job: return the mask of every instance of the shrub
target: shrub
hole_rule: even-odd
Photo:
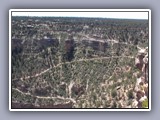
[[[133,90],[130,90],[127,95],[128,95],[128,99],[133,99],[134,98],[133,94]]]
[[[142,108],[148,108],[148,99],[146,99],[146,100],[142,102]]]
[[[116,90],[113,90],[111,94],[113,98],[117,96],[117,94]]]

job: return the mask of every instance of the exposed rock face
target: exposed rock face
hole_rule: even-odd
[[[103,42],[96,41],[92,41],[91,46],[94,50],[98,50],[104,52],[107,46],[107,43]]]
[[[140,49],[138,52],[138,54],[136,58],[135,59],[135,63],[136,67],[140,70],[140,76],[141,77],[137,78],[137,82],[135,87],[136,97],[136,102],[134,102],[134,105],[138,107],[138,108],[142,108],[142,102],[148,99],[148,54],[147,52],[148,48],[144,49]]]
[[[93,50],[105,52],[106,48],[108,47],[108,43],[103,41],[94,40],[86,39],[87,40],[82,40],[82,42],[86,47],[90,46]]]

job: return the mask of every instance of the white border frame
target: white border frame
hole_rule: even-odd
[[[9,12],[9,110],[12,111],[150,111],[151,109],[151,10],[149,9],[10,9]],[[33,11],[37,12],[38,11],[45,11],[43,12],[51,11],[55,12],[62,11],[69,11],[67,12],[74,11],[86,11],[90,12],[95,11],[101,12],[102,11],[107,11],[105,12],[112,11],[114,12],[119,11],[132,11],[130,12],[135,11],[148,12],[149,14],[149,32],[149,109],[130,108],[129,109],[127,108],[117,109],[119,108],[113,109],[95,109],[73,109],[75,108],[71,109],[12,109],[11,106],[11,19],[13,10],[15,12],[22,11],[26,12]]]

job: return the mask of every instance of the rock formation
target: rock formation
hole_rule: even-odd
[[[148,73],[148,51],[147,53],[148,48],[143,49],[139,48],[141,49],[139,50],[136,58],[135,59],[135,65],[139,70],[139,72],[140,76],[137,76],[137,80],[136,85],[134,91],[135,89],[136,95],[136,99],[133,104],[135,104],[132,106],[140,108],[144,107],[142,105],[142,103],[147,100],[148,100],[148,76],[149,78]]]

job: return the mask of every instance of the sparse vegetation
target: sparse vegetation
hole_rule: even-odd
[[[12,64],[11,70],[12,76],[12,98],[13,108],[19,107],[23,107],[22,103],[25,107],[34,108],[126,108],[131,105],[134,98],[134,87],[136,83],[136,78],[133,74],[139,71],[135,66],[135,57],[137,53],[137,46],[142,46],[147,47],[148,43],[148,21],[144,20],[131,20],[90,18],[44,17],[12,17],[12,54],[11,58]],[[143,107],[147,107],[149,101],[144,101],[142,104]],[[20,106],[16,105],[20,103]]]

